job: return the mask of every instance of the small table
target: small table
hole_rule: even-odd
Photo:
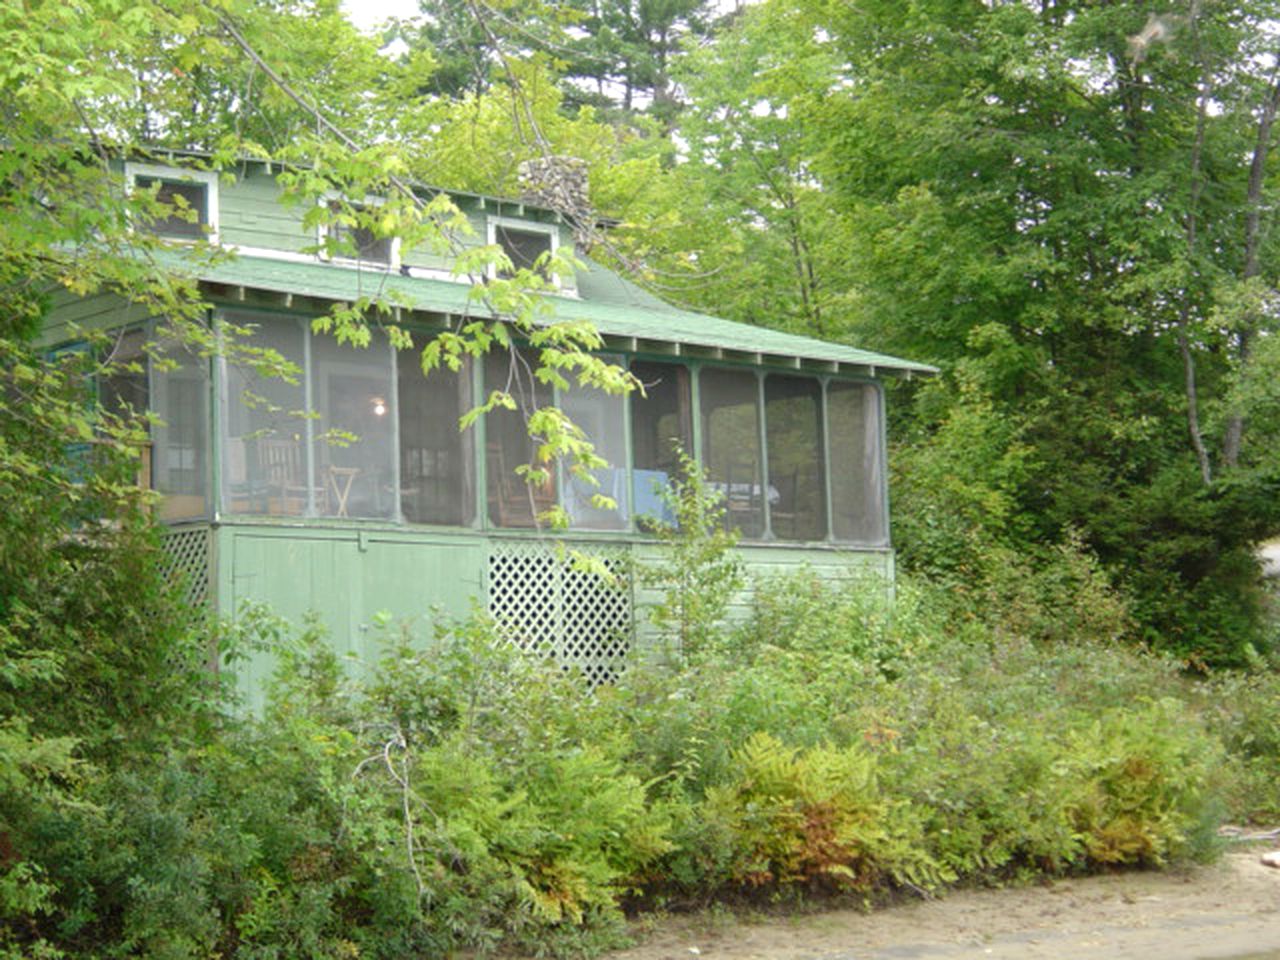
[[[336,506],[335,517],[348,517],[347,504],[355,476],[360,472],[361,468],[330,466],[328,480],[330,489],[334,497]]]

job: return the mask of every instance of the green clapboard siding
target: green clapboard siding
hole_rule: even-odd
[[[147,320],[147,312],[142,308],[116,295],[103,293],[84,297],[77,297],[65,291],[57,291],[53,294],[49,318],[41,330],[40,343],[44,346],[53,346],[82,338],[84,332],[107,330]]]
[[[463,618],[486,599],[485,571],[491,549],[500,541],[481,533],[344,529],[239,523],[218,530],[218,607],[228,615],[250,601],[264,604],[296,625],[312,619],[325,630],[330,645],[354,672],[367,670],[377,661],[389,632],[408,627],[418,639],[429,638],[434,620]],[[739,550],[751,579],[787,575],[806,567],[832,583],[866,582],[871,589],[888,589],[893,572],[891,552],[752,545]],[[238,668],[237,681],[251,709],[261,710],[264,687],[275,665],[271,656],[259,653]],[[640,647],[654,640],[646,611],[658,598],[657,592],[636,588],[634,598],[636,641]],[[660,562],[662,548],[651,542],[631,542],[615,544],[645,565]],[[750,588],[731,604],[729,621],[740,621],[750,613]]]
[[[280,202],[280,189],[275,179],[260,168],[250,168],[249,172],[233,183],[223,182],[219,185],[219,232],[221,243],[232,246],[264,248],[297,253],[315,244],[317,239],[314,231],[308,231],[303,228],[304,207],[300,204],[286,205]]]
[[[227,246],[268,249],[298,254],[314,247],[318,240],[316,231],[303,229],[305,206],[301,203],[287,205],[280,202],[281,191],[274,177],[258,167],[253,167],[235,182],[222,182],[219,186],[220,241]],[[453,255],[449,252],[435,251],[428,244],[399,250],[401,263],[409,267],[448,272],[452,269]],[[459,232],[454,239],[458,250],[467,250],[485,244],[487,236],[487,213],[471,204],[465,212],[471,227],[470,232]],[[560,229],[560,243],[572,246],[572,238],[568,231]],[[575,285],[569,281],[564,287],[571,290]]]
[[[732,599],[726,614],[730,623],[741,623],[750,615],[752,604],[752,588],[754,584],[774,578],[794,575],[804,569],[810,570],[828,584],[841,585],[863,582],[871,589],[891,590],[894,573],[893,553],[887,550],[830,549],[769,545],[748,545],[737,548],[747,576],[747,586]],[[639,642],[653,641],[654,633],[648,622],[648,612],[662,597],[656,589],[636,586],[635,621]],[[636,563],[653,566],[662,562],[662,548],[652,542],[635,546]]]
[[[245,602],[265,603],[277,614],[298,625],[311,618],[325,630],[330,646],[341,656],[352,658],[354,669],[375,664],[381,650],[384,620],[392,630],[409,623],[420,637],[430,635],[430,623],[436,616],[462,617],[471,609],[472,597],[479,597],[487,546],[481,537],[430,537],[307,528],[234,526],[220,530],[221,562],[230,566],[229,590],[219,591],[219,606],[225,614],[239,610]],[[259,709],[265,684],[274,666],[273,657],[259,653],[238,670],[237,679],[252,708]]]

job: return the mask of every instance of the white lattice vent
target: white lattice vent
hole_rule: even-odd
[[[210,531],[206,528],[192,528],[172,531],[164,535],[163,546],[168,558],[163,569],[168,580],[181,584],[184,601],[193,607],[203,605],[209,600],[210,560]]]
[[[490,613],[523,649],[547,650],[561,662],[576,665],[593,685],[611,680],[622,670],[633,637],[632,598],[625,551],[588,545],[561,551],[554,546],[537,543],[516,542],[493,544],[488,563],[488,597]],[[607,572],[606,577],[575,562],[575,552]]]

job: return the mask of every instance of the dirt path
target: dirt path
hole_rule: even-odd
[[[1213,960],[1217,958],[1280,957],[1280,871],[1261,866],[1257,849],[1232,852],[1215,866],[1157,873],[1135,873],[1062,881],[1034,888],[953,892],[941,900],[905,904],[870,913],[847,909],[750,923],[720,914],[663,919],[640,931],[640,946],[608,955],[608,960],[911,960],[1017,960],[1036,958],[1075,960]]]

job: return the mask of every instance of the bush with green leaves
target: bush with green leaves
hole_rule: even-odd
[[[649,610],[649,620],[669,649],[677,658],[697,658],[725,640],[725,616],[731,600],[747,583],[742,562],[733,549],[739,540],[737,531],[726,526],[724,495],[709,484],[705,468],[677,445],[678,473],[657,492],[671,514],[671,520],[643,516],[640,521],[664,547],[653,559],[636,565],[635,576],[641,586],[659,593]]]
[[[315,627],[292,628],[261,610],[245,610],[234,624],[200,624],[185,616],[160,571],[155,535],[140,510],[68,538],[65,514],[29,530],[0,525],[6,544],[33,544],[34,580],[20,585],[13,553],[0,559],[6,589],[0,665],[0,958],[138,954],[166,958],[366,957],[387,960],[511,946],[567,956],[620,943],[624,905],[649,901],[702,902],[721,895],[775,898],[830,892],[866,897],[882,890],[1166,861],[1209,854],[1217,799],[1261,811],[1265,772],[1280,750],[1273,726],[1275,688],[1267,679],[1222,680],[1218,700],[1187,684],[1176,664],[1113,642],[1124,609],[1094,603],[1109,590],[1084,552],[1065,552],[979,616],[928,585],[823,581],[811,572],[755,584],[747,620],[729,627],[723,611],[741,584],[730,537],[717,527],[715,502],[694,474],[685,481],[680,528],[669,530],[659,623],[682,656],[637,658],[614,683],[593,687],[551,658],[515,646],[485,616],[435,621],[426,637],[387,623],[377,664],[349,665]],[[226,683],[203,671],[211,643],[231,668],[247,652],[269,648],[280,664],[261,717],[242,712]],[[36,524],[37,504],[15,501]],[[1220,744],[1234,754],[1224,778]]]
[[[1280,676],[1273,670],[1260,670],[1252,673],[1236,672],[1219,674],[1194,689],[1195,699],[1211,730],[1221,740],[1227,755],[1227,776],[1223,784],[1229,815],[1238,822],[1253,822],[1271,825],[1280,817]]]

